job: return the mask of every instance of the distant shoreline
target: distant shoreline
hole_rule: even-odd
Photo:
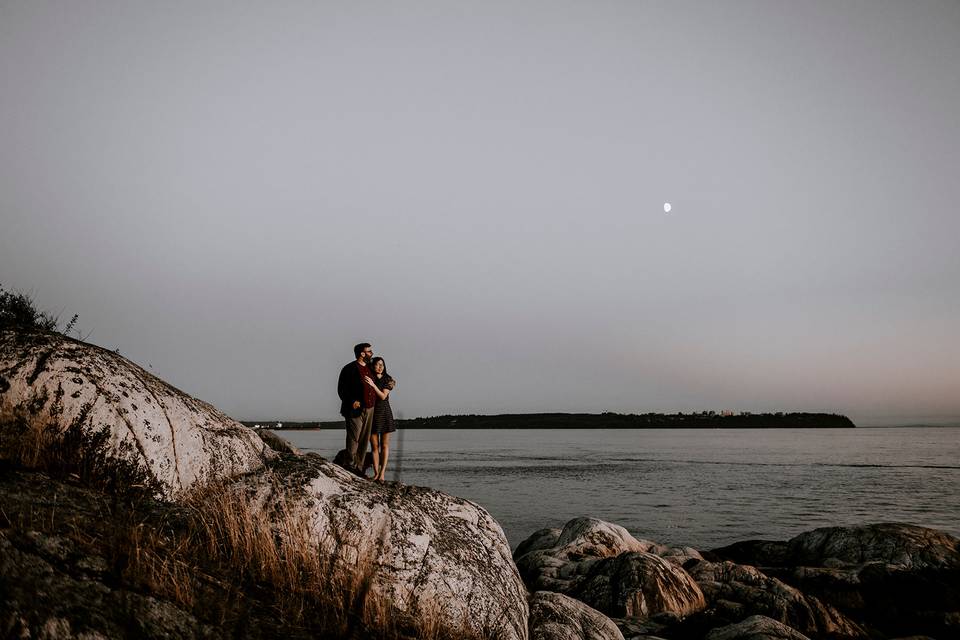
[[[837,414],[817,413],[748,413],[729,415],[704,412],[689,414],[662,414],[658,413],[634,414],[605,413],[599,414],[561,413],[504,414],[492,415],[449,415],[401,420],[397,420],[398,427],[405,429],[664,429],[724,429],[829,428],[856,428],[855,424],[846,416]],[[241,421],[245,426],[285,430],[328,429],[343,429],[343,421],[301,422],[268,420],[264,421]]]

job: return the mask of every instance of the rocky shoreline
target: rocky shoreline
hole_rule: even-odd
[[[748,541],[713,550],[669,547],[635,537],[618,525],[584,517],[532,533],[512,554],[499,524],[478,504],[426,488],[361,480],[317,455],[301,455],[272,433],[248,429],[208,405],[164,383],[117,354],[54,333],[0,333],[0,548],[0,631],[5,637],[80,638],[375,637],[379,638],[618,639],[852,638],[960,637],[960,541],[946,533],[899,523],[818,529],[785,541]]]

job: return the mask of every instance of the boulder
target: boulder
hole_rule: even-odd
[[[760,615],[753,615],[738,623],[728,625],[711,630],[706,636],[705,640],[809,640],[806,636],[776,620]]]
[[[275,455],[254,432],[209,405],[169,385],[118,354],[59,334],[1,332],[0,340],[0,456],[31,466],[59,467],[117,485],[143,485],[168,498],[197,485],[263,468]]]
[[[516,559],[534,551],[555,547],[562,530],[557,528],[546,528],[536,531],[518,545],[513,554]]]
[[[299,548],[310,552],[293,562],[321,563],[335,579],[348,585],[350,598],[384,607],[380,620],[394,613],[435,625],[445,635],[472,634],[507,640],[525,640],[528,632],[527,592],[518,573],[501,527],[480,505],[426,488],[367,481],[315,455],[300,456],[273,439],[270,449],[255,432],[234,421],[207,404],[176,389],[113,352],[55,334],[18,334],[0,333],[0,458],[83,480],[105,480],[114,488],[140,483],[161,499],[187,504],[205,494],[237,498],[223,503],[237,511],[208,513],[208,521],[237,516],[221,530],[265,522],[272,535],[258,537],[288,554]],[[240,535],[236,552],[246,557],[250,553]]]
[[[696,582],[680,567],[653,554],[640,552],[627,552],[612,558],[603,559],[590,566],[589,571],[571,587],[568,594],[609,615],[620,617],[645,617],[663,613],[672,613],[681,617],[705,608],[705,598]]]
[[[614,622],[601,613],[574,599],[558,593],[539,591],[532,595],[529,605],[530,609],[529,627],[531,640],[623,640],[623,636]]]
[[[635,539],[624,527],[593,518],[578,518],[568,522],[562,529],[541,529],[519,544],[514,555],[519,571],[532,590],[546,590],[564,592],[570,588],[572,580],[578,579],[588,571],[590,566],[602,558],[614,557],[626,552],[644,552],[653,547],[655,543]]]
[[[913,525],[894,523],[882,523],[855,527],[837,527],[821,528],[798,535],[788,542],[788,563],[795,566],[827,566],[831,564],[859,565],[877,561],[910,569],[960,569],[960,540],[941,531]]]
[[[711,608],[722,618],[737,619],[747,615],[762,615],[776,620],[808,635],[818,637],[824,636],[858,638],[866,637],[866,632],[856,623],[832,606],[804,593],[777,579],[767,576],[756,568],[727,561],[716,563],[703,561],[687,564],[687,570],[700,586]]]
[[[936,636],[960,634],[960,544],[960,540],[943,532],[918,526],[894,523],[882,523],[852,527],[828,527],[803,533],[786,542],[748,541],[713,550],[713,555],[759,566],[764,572],[883,630],[891,636],[921,632]]]
[[[654,549],[669,553],[671,549],[632,537],[623,527],[592,518],[578,518],[567,523],[562,530],[541,530],[520,544],[515,555],[519,572],[530,589],[555,591],[569,595],[611,616],[636,617],[668,612],[682,616],[703,608],[705,600],[695,581],[675,562],[670,562],[648,551]]]
[[[353,574],[373,601],[384,602],[409,617],[439,619],[453,631],[464,629],[487,638],[522,639],[527,637],[528,608],[527,592],[511,558],[509,545],[500,525],[478,504],[434,490],[390,482],[371,482],[313,454],[302,456],[286,456],[269,471],[246,475],[237,483],[269,517],[284,519],[274,523],[280,536],[291,520],[305,523],[308,537],[330,561],[330,574]],[[274,508],[280,499],[286,500],[288,510],[281,512]]]
[[[869,562],[881,562],[911,569],[960,569],[960,540],[943,532],[919,526],[896,523],[881,523],[852,527],[825,527],[803,533],[786,542],[748,541],[713,550],[717,556],[743,564],[783,567],[803,566],[836,568],[862,565]]]

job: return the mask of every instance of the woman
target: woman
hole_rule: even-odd
[[[395,387],[395,380],[386,372],[384,360],[380,357],[376,357],[371,360],[371,367],[375,378],[365,377],[365,382],[372,387],[378,397],[375,403],[370,439],[374,472],[374,480],[383,481],[389,454],[389,446],[390,434],[396,430],[394,419],[388,397],[390,393]]]

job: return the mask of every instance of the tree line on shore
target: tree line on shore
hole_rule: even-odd
[[[695,413],[682,413],[666,414],[660,413],[626,414],[607,412],[599,414],[577,413],[540,413],[481,415],[476,414],[458,415],[446,415],[397,420],[399,428],[428,429],[627,429],[662,428],[854,428],[855,424],[847,416],[827,413],[789,412],[722,414],[710,411]],[[343,421],[307,422],[245,421],[245,425],[252,427],[288,429],[343,429]]]

